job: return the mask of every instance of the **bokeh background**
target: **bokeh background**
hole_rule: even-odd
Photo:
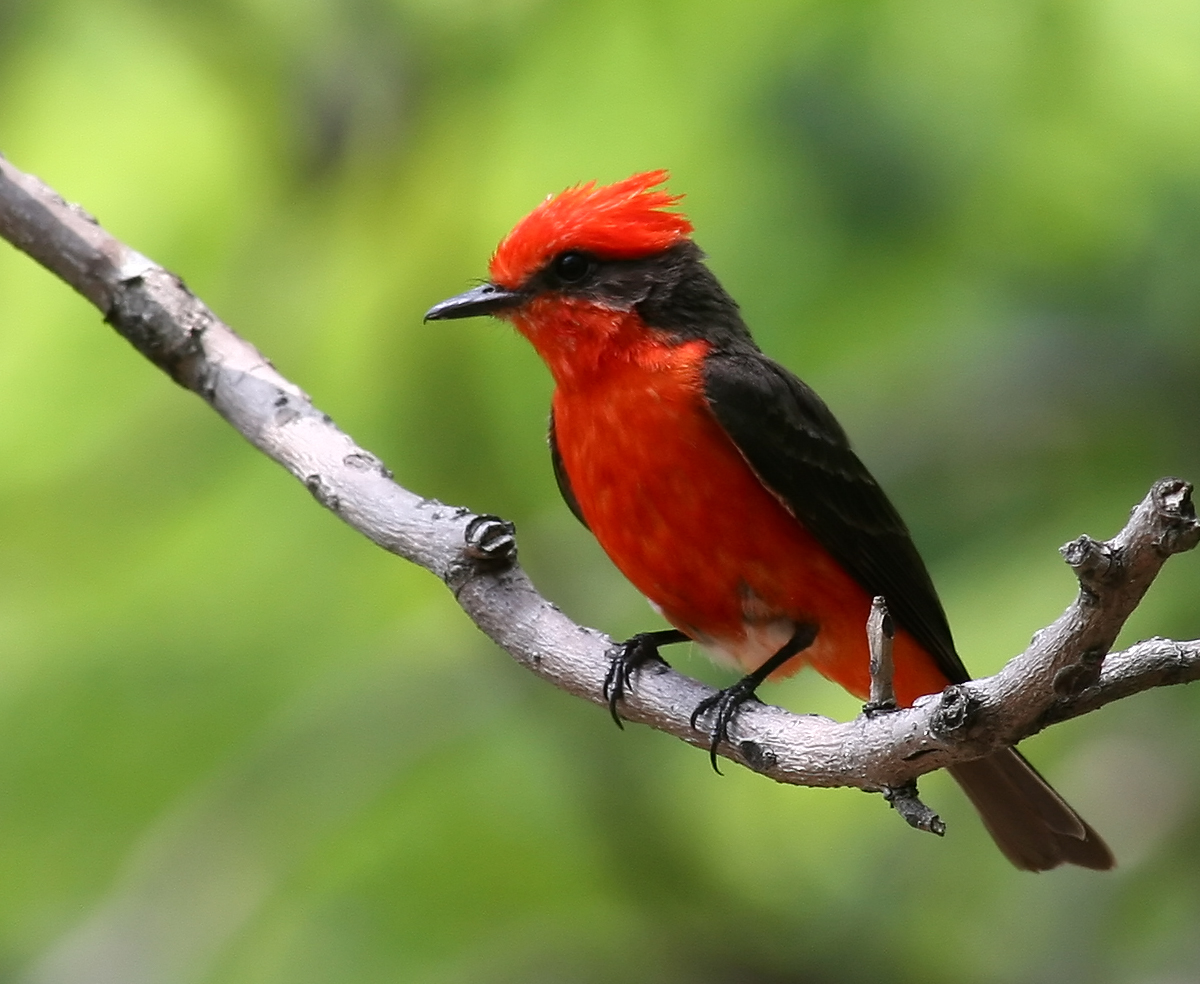
[[[515,520],[524,562],[543,591],[577,619],[622,636],[656,623],[557,499],[543,442],[550,382],[528,345],[497,321],[422,325],[425,308],[482,277],[493,244],[541,197],[578,181],[667,166],[712,262],[766,348],[824,394],[906,516],[938,582],[968,666],[993,672],[1073,597],[1073,581],[1055,548],[1082,532],[1110,536],[1156,477],[1200,477],[1200,7],[1192,0],[674,0],[4,0],[0,7],[0,149],[186,281],[415,491]],[[1183,688],[1142,695],[1027,742],[1026,751],[1109,839],[1121,861],[1115,873],[1018,874],[998,855],[955,786],[940,774],[923,781],[924,796],[951,825],[944,841],[908,830],[876,796],[785,788],[737,770],[715,777],[701,753],[639,727],[618,733],[604,713],[527,675],[475,632],[439,582],[368,545],[104,326],[92,308],[14,249],[0,248],[0,981],[48,983],[656,982],[1182,982],[1200,979],[1200,694]],[[1173,560],[1123,638],[1200,635],[1200,557]],[[807,673],[764,694],[787,707],[851,716],[855,703]],[[728,678],[681,650],[676,665],[713,682]]]

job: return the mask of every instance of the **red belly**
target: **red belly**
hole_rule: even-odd
[[[677,628],[750,672],[785,642],[797,623],[815,623],[820,631],[812,647],[773,675],[777,677],[794,674],[805,661],[861,698],[870,690],[865,626],[871,602],[867,593],[761,483],[701,400],[700,365],[707,343],[695,342],[673,348],[650,369],[633,360],[593,381],[554,393],[556,440],[576,498],[592,532],[618,568]],[[906,705],[922,694],[940,691],[948,682],[934,662],[904,630],[898,632],[895,649],[897,697]]]

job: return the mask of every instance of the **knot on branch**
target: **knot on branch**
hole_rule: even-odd
[[[1066,562],[1075,572],[1082,588],[1086,590],[1090,598],[1095,599],[1095,589],[1107,582],[1119,581],[1123,572],[1117,552],[1110,543],[1098,541],[1085,534],[1059,548],[1060,552]]]
[[[983,702],[968,685],[954,683],[943,690],[939,700],[939,705],[931,720],[931,730],[936,734],[945,738],[965,736],[973,726]]]
[[[303,481],[305,486],[316,501],[334,513],[338,513],[341,507],[341,500],[331,483],[327,481],[325,477],[317,473],[313,473],[304,477]]]
[[[105,313],[105,320],[130,342],[138,351],[182,385],[191,388],[185,376],[185,367],[203,361],[201,337],[215,318],[187,289],[181,280],[163,269],[150,265],[149,268],[139,268],[122,277],[112,288],[111,303]]]
[[[464,552],[475,564],[477,568],[494,570],[513,565],[517,557],[516,529],[513,523],[491,514],[476,515],[468,524],[464,533]]]
[[[346,455],[343,459],[343,464],[347,467],[357,471],[373,471],[389,481],[393,479],[393,474],[378,457],[360,449]],[[281,394],[276,403],[277,406],[282,406],[287,398],[287,394]]]
[[[1200,540],[1200,528],[1191,494],[1193,485],[1177,477],[1159,480],[1153,487],[1150,495],[1159,529],[1156,546],[1164,556],[1187,551],[1195,547]]]
[[[746,765],[754,771],[762,773],[768,771],[776,766],[778,758],[775,752],[756,741],[750,740],[743,740],[738,743],[738,748]]]
[[[1056,695],[1065,698],[1073,697],[1099,682],[1103,660],[1107,653],[1105,648],[1097,646],[1087,649],[1082,653],[1078,662],[1061,668],[1054,676],[1052,685]]]

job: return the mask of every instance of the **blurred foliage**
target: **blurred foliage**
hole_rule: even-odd
[[[543,590],[575,617],[620,636],[655,622],[557,500],[542,441],[550,382],[528,345],[494,322],[422,326],[423,310],[480,277],[495,241],[542,196],[578,181],[667,166],[717,270],[764,345],[823,392],[908,518],[939,582],[968,666],[991,672],[1063,608],[1074,587],[1054,548],[1082,531],[1109,536],[1157,476],[1200,477],[1200,7],[1185,0],[806,0],[575,0],[6,0],[0,7],[0,149],[186,281],[414,490],[516,520],[525,563]],[[944,842],[906,830],[875,796],[782,788],[745,773],[713,777],[702,754],[641,728],[618,733],[603,713],[530,678],[478,636],[437,581],[371,548],[100,324],[95,311],[23,256],[1,248],[0,281],[0,979],[37,982],[738,982],[1160,982],[1194,980],[1200,961],[1200,707],[1187,689],[1143,695],[1026,743],[1030,754],[1115,846],[1119,870],[1023,875],[1008,868],[951,782],[934,775],[922,787],[951,825]],[[1172,562],[1126,636],[1200,634],[1200,560]],[[853,715],[850,699],[806,673],[766,694],[793,709]],[[721,680],[698,656],[679,655],[683,670]]]

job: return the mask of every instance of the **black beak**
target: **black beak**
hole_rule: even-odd
[[[515,306],[525,298],[518,292],[510,291],[491,283],[484,283],[476,288],[438,303],[428,310],[424,317],[424,321],[456,319],[491,314],[502,309]]]

